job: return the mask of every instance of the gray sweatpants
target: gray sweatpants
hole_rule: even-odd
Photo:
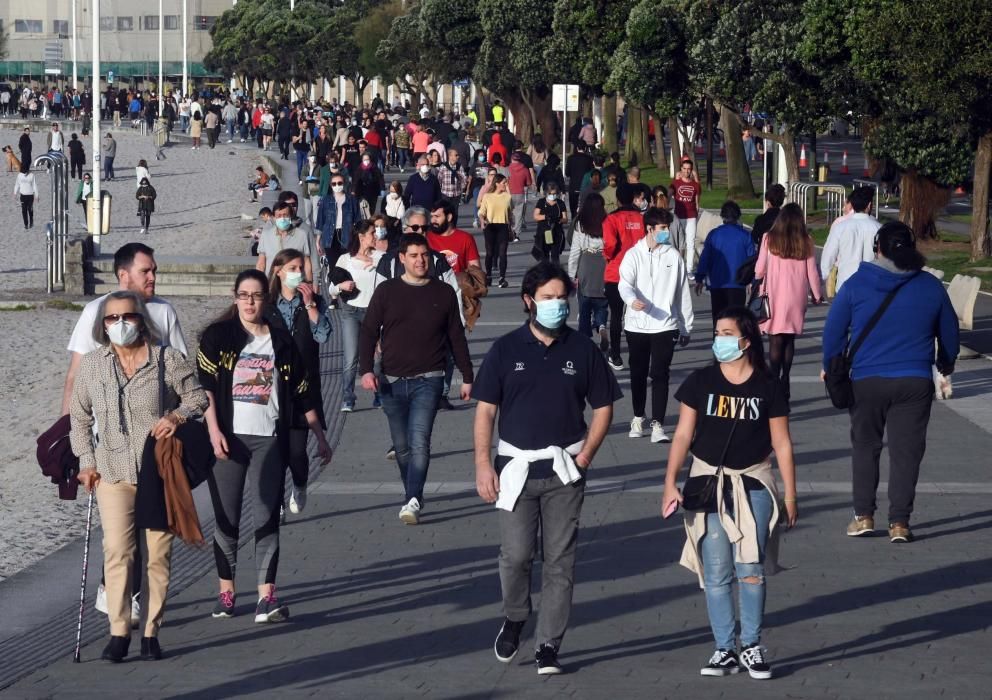
[[[274,584],[278,567],[279,551],[279,520],[285,469],[275,436],[270,437],[236,434],[229,442],[229,459],[218,460],[211,473],[208,482],[216,520],[214,539],[214,551],[219,579],[234,580],[235,576],[245,480],[250,479],[251,504],[254,527],[255,559],[257,566],[257,585]]]
[[[567,486],[556,477],[545,479],[528,479],[513,511],[499,510],[501,541],[499,567],[505,616],[512,621],[525,621],[531,613],[531,574],[539,520],[543,539],[543,572],[541,608],[535,638],[535,649],[547,643],[559,648],[569,620],[574,582],[574,568],[580,512],[584,498],[585,480]]]

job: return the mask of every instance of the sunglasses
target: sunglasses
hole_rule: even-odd
[[[143,319],[143,315],[136,312],[127,312],[129,313],[117,314],[111,314],[105,315],[103,319],[105,324],[111,324],[116,323],[122,320],[132,323],[135,323]]]
[[[409,230],[416,233],[427,228],[426,226],[411,224],[412,225],[408,225]]]

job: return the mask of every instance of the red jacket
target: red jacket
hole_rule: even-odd
[[[619,267],[625,253],[630,248],[645,235],[643,213],[632,207],[622,207],[607,216],[603,223],[603,238],[604,246],[603,253],[607,263],[604,273],[604,283],[619,283]]]

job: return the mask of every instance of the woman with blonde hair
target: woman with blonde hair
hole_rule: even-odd
[[[807,231],[800,206],[793,203],[783,207],[771,229],[762,239],[755,271],[755,278],[762,280],[760,288],[767,295],[770,317],[761,324],[761,331],[769,337],[769,367],[773,377],[780,380],[787,400],[790,396],[790,373],[795,351],[795,337],[802,334],[807,307],[807,298],[811,293],[814,305],[822,302],[823,292],[815,257],[814,243]]]

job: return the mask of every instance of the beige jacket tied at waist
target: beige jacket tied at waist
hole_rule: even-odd
[[[764,564],[764,575],[773,575],[782,570],[778,563],[778,532],[779,509],[777,488],[770,460],[739,470],[722,470],[718,479],[717,498],[717,511],[724,529],[735,550],[735,561],[739,563],[758,563],[760,559],[757,537],[757,528],[742,479],[745,475],[758,480],[771,495],[773,508],[769,534],[765,547]],[[686,511],[684,517],[687,540],[683,549],[680,564],[698,575],[701,589],[703,587],[703,563],[700,551],[700,543],[706,532],[706,513],[701,511]],[[694,456],[689,477],[716,474],[719,469]],[[732,514],[728,512],[724,497],[724,479],[730,479],[735,507]]]

